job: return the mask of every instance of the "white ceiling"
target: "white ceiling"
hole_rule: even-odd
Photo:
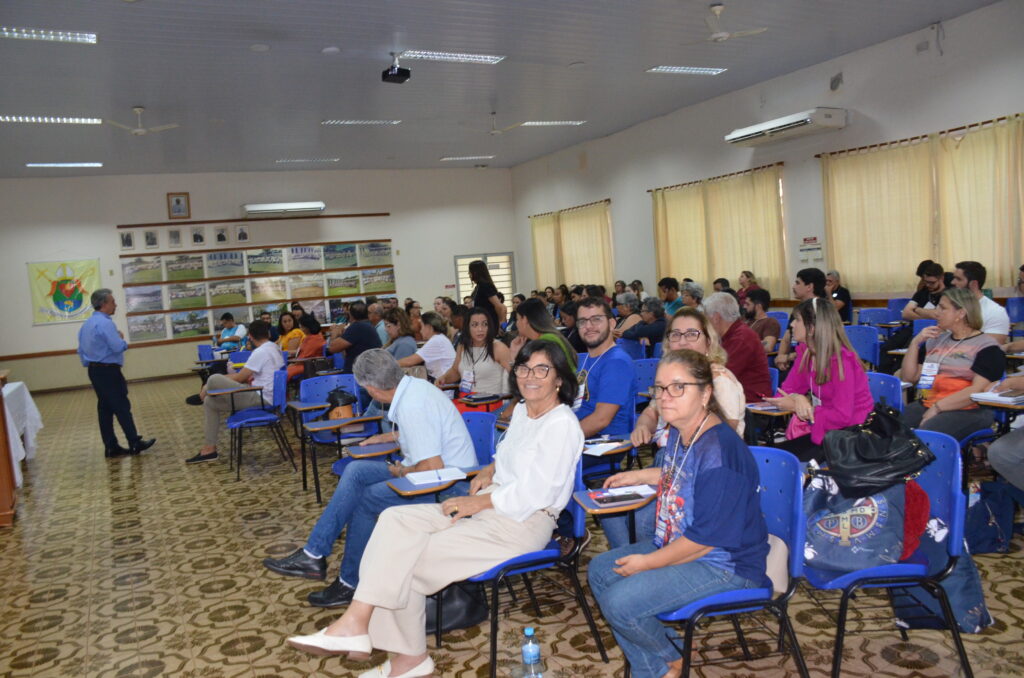
[[[722,22],[731,32],[766,25],[767,33],[717,44],[706,42],[708,2],[698,0],[126,0],[2,0],[0,26],[96,32],[100,39],[95,47],[0,38],[0,114],[95,116],[135,126],[131,106],[144,105],[146,127],[180,122],[180,128],[138,138],[112,126],[0,124],[0,177],[303,169],[385,169],[471,166],[473,162],[438,162],[445,155],[497,155],[490,167],[509,167],[578,142],[604,136],[650,118],[964,14],[995,0],[727,0]],[[413,79],[402,85],[381,83],[379,74],[390,62],[389,52],[407,48],[507,55],[498,66],[407,61]],[[526,120],[586,119],[587,125],[568,128],[517,128],[497,137],[488,134],[492,109],[501,128]],[[728,72],[712,77],[645,74],[647,67],[664,64],[727,67]],[[320,126],[324,118],[402,119],[402,125],[376,128]],[[28,169],[25,162],[100,161],[103,169]],[[277,158],[339,157],[341,162],[326,165],[274,164]],[[320,53],[327,45],[341,48],[334,57]],[[267,52],[252,51],[254,43],[270,46]]]

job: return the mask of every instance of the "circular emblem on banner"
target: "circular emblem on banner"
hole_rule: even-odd
[[[65,314],[71,314],[81,308],[84,302],[84,290],[81,281],[69,266],[63,265],[57,269],[57,279],[51,281],[50,298],[56,310]]]
[[[828,541],[844,546],[858,545],[877,534],[888,523],[889,506],[884,496],[876,495],[862,499],[849,509],[840,513],[834,513],[827,509],[818,510],[812,517],[812,529]]]

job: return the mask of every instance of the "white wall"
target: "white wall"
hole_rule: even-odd
[[[651,203],[647,190],[784,161],[784,205],[789,269],[791,273],[810,264],[824,268],[825,262],[799,263],[796,247],[804,236],[816,236],[825,243],[820,168],[814,154],[917,135],[1024,111],[1024,1],[1007,0],[948,22],[940,56],[934,31],[926,29],[653,119],[608,137],[575,146],[513,168],[512,179],[517,235],[517,277],[522,291],[534,277],[529,216],[610,197],[616,278],[643,280],[649,292],[655,280],[654,249]],[[852,111],[851,124],[844,130],[751,149],[727,146],[721,139],[728,131],[817,106],[843,107]],[[834,93],[829,90],[829,79],[841,70],[845,83]],[[932,41],[928,52],[916,54],[915,45],[923,40]]]
[[[390,212],[392,216],[381,218],[268,222],[252,224],[252,245],[298,242],[392,238],[398,295],[426,300],[443,292],[443,284],[454,282],[453,257],[457,254],[512,251],[515,247],[509,170],[408,170],[404,171],[337,171],[118,176],[83,178],[0,180],[0,286],[4,291],[0,305],[0,356],[75,348],[79,323],[32,327],[26,262],[101,257],[102,284],[113,289],[120,304],[123,300],[116,224],[166,221],[165,193],[189,191],[193,219],[223,219],[238,216],[243,203],[318,199],[327,202],[329,213]],[[0,369],[13,369],[12,380],[25,380],[34,390],[87,383],[74,355],[42,359],[0,362]],[[195,354],[193,343],[129,350],[126,360],[126,376],[134,378],[188,371]],[[121,310],[115,319],[123,330],[127,330]]]

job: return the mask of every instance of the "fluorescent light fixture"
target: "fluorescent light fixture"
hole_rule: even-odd
[[[278,164],[303,163],[335,163],[340,161],[340,158],[286,158],[284,159],[278,159],[274,162]]]
[[[310,212],[321,212],[325,210],[326,206],[324,202],[320,201],[310,201],[306,202],[273,203],[259,204],[247,204],[242,206],[243,210],[247,216],[252,216]]]
[[[461,53],[417,50],[408,50],[403,52],[399,56],[403,59],[409,59],[435,61],[494,65],[506,58],[502,55],[493,55]]]
[[[330,119],[321,121],[321,125],[328,126],[350,125],[357,126],[378,126],[397,125],[401,123],[401,120],[370,120],[348,119]]]
[[[72,124],[95,125],[102,124],[102,119],[98,118],[76,117],[52,116],[34,116],[12,115],[0,115],[0,122],[7,123],[33,123],[56,124]]]
[[[103,167],[103,163],[99,162],[53,162],[49,163],[26,163],[25,166],[31,168],[94,168]]]
[[[495,155],[478,155],[474,156],[447,156],[440,158],[440,161],[463,161],[486,160],[495,158]]]
[[[697,67],[693,66],[673,66],[661,65],[646,70],[647,73],[685,74],[692,75],[717,75],[728,70],[724,68]]]
[[[571,120],[563,120],[559,121],[528,121],[521,123],[521,126],[529,127],[534,126],[577,126],[585,124],[588,121],[584,120],[573,121]]]
[[[0,37],[5,38],[59,42],[81,44],[96,44],[98,36],[94,33],[27,28],[10,27],[0,26]]]

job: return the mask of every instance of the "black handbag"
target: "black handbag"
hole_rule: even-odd
[[[832,476],[845,498],[859,498],[875,494],[897,483],[909,480],[935,459],[934,453],[900,420],[899,413],[893,408],[877,402],[863,424],[827,432],[823,442],[828,468],[815,470],[812,474]]]

